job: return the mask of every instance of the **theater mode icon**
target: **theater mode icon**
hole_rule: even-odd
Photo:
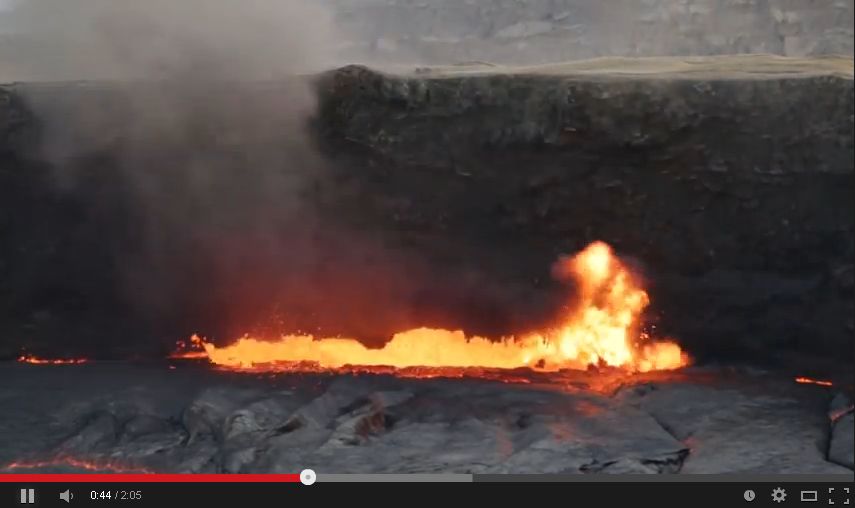
[[[814,490],[802,490],[800,493],[800,501],[805,502],[818,502],[818,491]]]

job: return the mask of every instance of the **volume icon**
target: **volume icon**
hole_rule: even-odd
[[[73,493],[70,492],[70,490],[65,490],[67,491],[62,492],[59,494],[59,498],[67,503],[69,503],[73,497]]]

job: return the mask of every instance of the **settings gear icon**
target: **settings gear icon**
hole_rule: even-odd
[[[786,491],[782,488],[778,487],[778,488],[773,489],[771,494],[772,496],[772,500],[777,503],[780,503],[786,500]]]

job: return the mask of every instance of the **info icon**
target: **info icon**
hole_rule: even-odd
[[[317,480],[316,474],[313,470],[309,469],[304,469],[300,474],[300,481],[305,485],[312,485]]]

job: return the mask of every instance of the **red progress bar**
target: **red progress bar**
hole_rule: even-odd
[[[77,483],[128,482],[167,483],[201,482],[205,483],[218,482],[252,483],[267,482],[290,483],[300,483],[300,474],[294,474],[0,474],[0,483],[7,482],[72,482]]]

